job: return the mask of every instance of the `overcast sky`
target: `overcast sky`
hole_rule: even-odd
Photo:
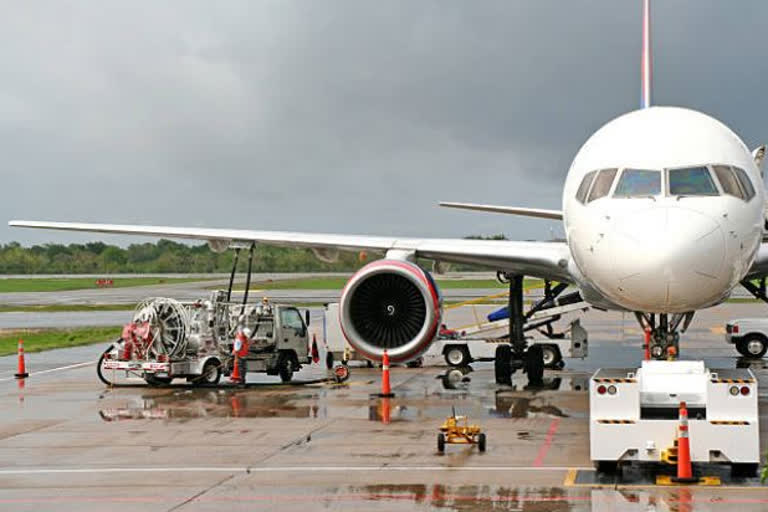
[[[7,219],[67,220],[427,236],[505,233],[510,237],[545,239],[562,232],[557,222],[447,210],[435,206],[441,199],[560,209],[562,184],[572,157],[589,135],[606,121],[639,105],[640,0],[546,1],[305,0],[301,1],[10,1],[0,0],[0,155],[2,182],[0,240],[28,243],[81,241],[105,237],[7,228]],[[740,134],[751,148],[768,140],[768,1],[735,1],[655,1],[653,16],[655,63],[654,103],[692,107],[718,117]],[[121,243],[144,239],[106,238]]]

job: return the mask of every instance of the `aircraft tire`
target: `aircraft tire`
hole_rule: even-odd
[[[508,344],[501,344],[496,348],[494,364],[495,376],[497,384],[503,384],[510,385],[512,372],[511,369],[511,361],[512,357],[511,348]]]
[[[533,345],[525,352],[524,361],[525,370],[528,376],[529,383],[534,384],[540,384],[543,379],[544,366],[543,351],[541,345]]]

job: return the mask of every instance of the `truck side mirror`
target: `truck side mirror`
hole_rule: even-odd
[[[307,308],[307,310],[305,310],[305,325],[308,326],[310,325],[310,312]]]

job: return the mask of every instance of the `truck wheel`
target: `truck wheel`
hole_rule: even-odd
[[[546,344],[541,344],[543,359],[543,364],[545,368],[557,368],[558,363],[562,361],[562,358],[559,350],[557,346]]]
[[[439,433],[437,437],[437,448],[439,453],[444,453],[445,451],[445,437],[443,433]]]
[[[444,357],[447,364],[454,367],[465,366],[470,362],[470,356],[466,347],[455,345],[448,347],[444,354]]]
[[[733,463],[731,466],[731,473],[733,477],[748,478],[752,478],[757,476],[758,468],[758,463]]]
[[[544,364],[542,347],[539,345],[533,345],[525,352],[524,359],[524,364],[525,370],[528,376],[529,383],[534,384],[539,384],[543,381]]]
[[[219,383],[222,373],[221,366],[219,362],[215,360],[207,360],[203,367],[201,375],[187,380],[194,385],[204,385],[213,386]]]
[[[756,334],[747,335],[747,336],[739,342],[740,351],[745,357],[756,358],[762,358],[768,350],[768,344],[763,336]]]
[[[478,436],[478,448],[480,452],[485,452],[486,450],[486,434],[481,432]]]
[[[293,365],[290,357],[285,356],[281,356],[278,365],[278,373],[280,377],[282,382],[289,382],[292,380],[293,372]]]
[[[496,348],[494,365],[496,384],[504,384],[511,385],[511,361],[512,355],[510,346],[506,344],[502,344]]]
[[[594,461],[593,465],[597,472],[611,475],[616,473],[618,469],[618,461],[611,461],[601,460],[599,461]]]

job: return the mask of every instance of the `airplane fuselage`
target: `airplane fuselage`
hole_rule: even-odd
[[[587,300],[600,305],[650,313],[684,313],[721,303],[745,276],[753,262],[762,239],[764,218],[764,189],[760,173],[749,150],[736,134],[719,121],[696,111],[672,107],[653,107],[628,113],[607,123],[584,144],[573,161],[565,183],[563,201],[563,217],[568,244],[572,257],[571,271]]]

